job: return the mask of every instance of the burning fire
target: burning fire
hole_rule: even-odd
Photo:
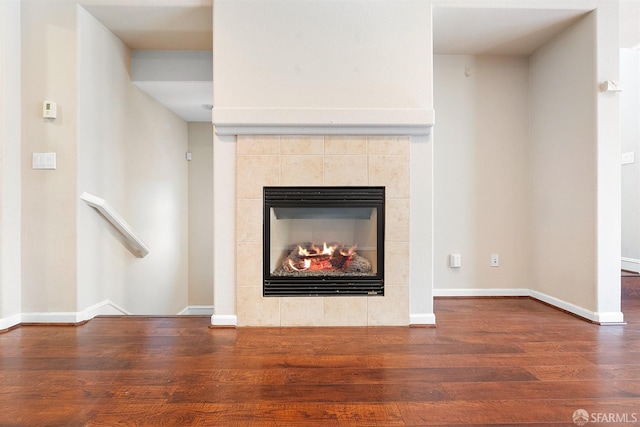
[[[328,244],[324,242],[321,250],[313,243],[308,244],[306,248],[298,244],[297,254],[295,250],[287,259],[285,265],[291,271],[304,271],[337,270],[345,268],[355,253],[356,245],[350,247],[336,243]]]

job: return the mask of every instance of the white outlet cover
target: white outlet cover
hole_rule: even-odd
[[[57,167],[57,158],[56,153],[33,153],[32,166],[33,169],[46,170],[55,170]]]
[[[621,163],[622,165],[635,163],[635,152],[631,151],[633,152],[626,152],[621,154]]]
[[[496,267],[499,266],[499,255],[497,254],[492,254],[491,257],[491,265],[492,267]]]

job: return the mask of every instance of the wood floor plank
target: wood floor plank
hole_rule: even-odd
[[[442,383],[443,388],[452,399],[461,401],[468,400],[475,400],[480,396],[485,400],[507,400],[516,395],[520,399],[537,400],[541,395],[546,399],[565,399],[588,398],[595,399],[640,398],[638,381],[632,380],[624,380],[610,381],[599,380],[581,381],[576,380],[572,381],[544,381],[496,382],[450,382]]]
[[[588,366],[570,366],[566,365],[548,366],[534,366],[528,367],[525,369],[537,378],[542,381],[573,380],[640,380],[640,366],[608,365],[594,365]]]
[[[87,425],[92,426],[147,426],[151,425],[226,426],[232,425],[245,426],[289,426],[293,427],[334,426],[354,426],[389,427],[406,425],[396,404],[318,404],[298,403],[267,405],[240,403],[229,404],[221,403],[212,404],[177,404],[169,408],[159,405],[149,408],[142,405],[129,404],[102,408]]]

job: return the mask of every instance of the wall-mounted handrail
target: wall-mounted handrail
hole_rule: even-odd
[[[85,192],[79,197],[90,206],[96,209],[120,234],[124,237],[128,248],[136,257],[143,258],[149,253],[149,249],[141,239],[137,237],[127,222],[115,212],[115,211],[105,200],[86,192]]]

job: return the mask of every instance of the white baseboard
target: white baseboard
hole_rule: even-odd
[[[237,327],[237,315],[217,315],[215,314],[211,316],[211,325],[221,327]]]
[[[622,312],[594,312],[540,292],[531,290],[531,297],[539,300],[561,309],[569,312],[586,319],[602,325],[618,325],[624,323],[624,316]]]
[[[80,312],[44,312],[22,313],[20,323],[58,323],[77,324],[91,319],[99,315],[130,315],[131,313],[114,303],[108,300],[104,300],[91,306]]]
[[[33,312],[29,313],[21,313],[21,323],[49,323],[72,324],[82,323],[85,319],[81,312]]]
[[[424,313],[420,314],[410,314],[409,324],[417,326],[422,325],[436,325],[436,317],[434,313]]]
[[[596,314],[598,319],[596,322],[601,325],[619,325],[626,324],[626,321],[624,319],[624,314],[621,312],[600,312]]]
[[[621,257],[621,268],[624,270],[640,273],[640,260],[632,258],[625,257]]]
[[[21,315],[19,312],[18,314],[5,318],[1,318],[0,321],[0,330],[3,330],[11,328],[20,324],[21,322]]]
[[[84,316],[84,320],[89,320],[99,315],[130,315],[132,314],[125,309],[109,300],[105,300],[101,302],[93,305],[89,307],[81,312]]]
[[[511,296],[509,297],[518,296],[530,296],[530,289],[513,288],[511,289],[434,289],[433,293],[434,297],[490,297]]]
[[[178,313],[178,315],[213,315],[214,311],[213,305],[191,305],[193,306],[188,306]]]
[[[516,289],[434,289],[434,297],[519,297],[523,296],[533,298],[586,319],[602,325],[618,325],[624,323],[624,316],[622,312],[594,312],[557,298],[534,290],[528,289],[514,288]]]

